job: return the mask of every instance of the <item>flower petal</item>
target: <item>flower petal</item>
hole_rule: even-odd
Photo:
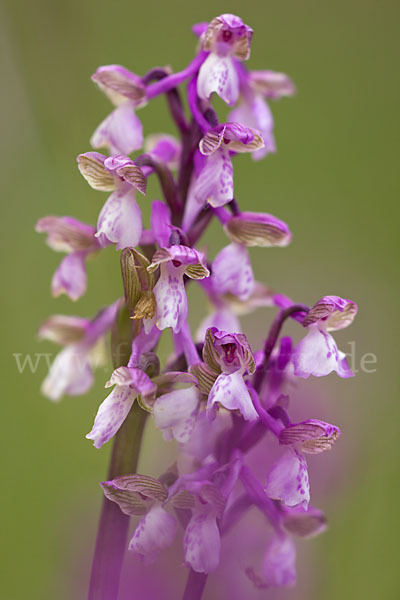
[[[281,457],[274,465],[268,475],[265,490],[268,496],[273,499],[282,501],[286,505],[291,507],[300,505],[307,509],[310,498],[310,492],[307,465],[305,458],[301,453],[293,449],[289,449],[283,453]]]
[[[203,169],[200,173],[193,186],[193,195],[197,202],[201,205],[207,202],[214,207],[220,207],[231,201],[233,197],[233,169],[231,160],[228,151],[224,148],[222,148],[208,156]]]
[[[207,329],[214,327],[220,330],[227,331],[241,332],[241,328],[240,323],[235,313],[234,313],[228,308],[221,308],[209,314],[201,323],[196,333],[196,340],[200,342],[204,340]]]
[[[245,420],[253,421],[258,419],[258,415],[253,405],[250,394],[245,384],[243,377],[239,371],[232,373],[222,373],[217,379],[212,388],[208,399],[207,410],[210,410],[217,402],[229,410],[239,410]]]
[[[253,89],[258,93],[269,99],[279,99],[285,96],[291,96],[295,94],[296,90],[295,85],[288,75],[282,73],[269,70],[262,71],[250,71],[249,75],[249,81]]]
[[[146,194],[146,189],[147,181],[141,168],[134,163],[130,158],[120,154],[116,154],[105,159],[104,164],[105,169],[115,176],[127,182],[143,194]]]
[[[219,331],[214,327],[208,329],[205,336],[203,351],[203,358],[206,363],[211,366],[214,370],[226,372],[233,372],[239,369],[245,369],[252,375],[256,369],[253,355],[249,344],[245,335],[240,333],[228,333],[224,331]]]
[[[288,226],[284,222],[269,214],[263,213],[243,212],[239,215],[231,217],[224,227],[225,231],[232,241],[249,246],[259,246],[263,247],[280,246],[280,247],[287,246],[291,240],[291,233]]]
[[[62,345],[68,345],[82,340],[90,326],[90,321],[84,318],[72,316],[58,315],[53,315],[43,322],[39,330],[38,335],[40,339],[46,339]]]
[[[162,330],[170,326],[175,333],[179,332],[187,316],[188,310],[188,304],[183,279],[185,268],[184,264],[176,268],[171,262],[161,263],[160,272],[160,277],[153,290],[156,300],[156,321],[157,327]]]
[[[94,380],[88,357],[87,350],[84,346],[78,344],[68,346],[57,355],[53,363],[47,376],[43,382],[41,389],[42,393],[53,401],[59,401],[64,394],[73,395],[80,395],[86,392],[92,385]]]
[[[231,53],[239,60],[243,61],[248,59],[250,55],[250,46],[253,30],[243,22],[241,18],[230,13],[226,13],[212,19],[204,33],[203,40],[203,48],[208,51],[216,52],[221,55],[225,55]]]
[[[247,300],[253,292],[254,286],[254,277],[248,253],[244,246],[236,243],[232,243],[224,248],[219,252],[212,265],[212,277],[214,285],[221,295],[230,292],[239,297],[240,300]]]
[[[165,511],[159,504],[155,504],[139,523],[129,544],[129,549],[142,556],[146,565],[156,560],[161,551],[171,545],[175,538],[177,527],[177,523],[174,517]]]
[[[265,555],[263,567],[263,574],[266,580],[267,586],[278,587],[288,587],[293,586],[296,582],[296,549],[293,540],[288,536],[281,537],[277,535],[272,538],[269,544]]]
[[[139,119],[134,112],[132,102],[127,101],[115,109],[97,128],[90,141],[92,147],[96,149],[104,147],[108,148],[111,154],[122,154],[127,155],[141,148],[143,143],[143,136],[142,125]]]
[[[165,134],[151,134],[145,138],[144,145],[144,152],[154,154],[173,169],[177,169],[179,165],[179,161],[182,149],[182,146],[178,139],[171,135]]]
[[[86,252],[76,252],[67,255],[61,262],[53,277],[51,285],[52,293],[53,297],[57,297],[63,293],[67,294],[74,301],[80,298],[85,293],[87,285],[87,279],[85,261]]]
[[[110,379],[105,386],[107,388],[113,385],[122,386],[129,386],[135,390],[139,394],[146,395],[144,396],[155,394],[156,390],[156,386],[145,372],[141,369],[122,366],[114,370]]]
[[[155,427],[164,431],[164,437],[168,440],[174,438],[181,443],[187,443],[195,426],[199,407],[200,398],[196,387],[193,386],[186,389],[179,389],[161,396],[155,401],[153,412]]]
[[[106,159],[104,155],[97,152],[89,152],[78,155],[77,160],[79,171],[93,189],[104,191],[114,191],[116,182],[115,179],[111,173],[105,169],[104,163]]]
[[[218,128],[224,127],[224,141],[229,151],[240,153],[253,152],[264,148],[264,141],[258,130],[249,127],[239,122],[228,122],[223,126],[219,124]]]
[[[219,530],[216,521],[216,516],[214,512],[205,510],[201,512],[195,511],[186,528],[183,541],[185,560],[192,568],[195,571],[201,573],[211,573],[218,567],[220,555],[221,543]]]
[[[133,188],[126,186],[114,192],[108,199],[104,205],[99,215],[96,234],[102,247],[106,246],[109,242],[116,243],[116,249],[119,250],[128,247],[133,247],[139,244],[142,228],[141,212],[136,200],[136,193]]]
[[[309,333],[298,343],[293,352],[294,375],[304,378],[308,378],[311,375],[318,377],[325,376],[334,371],[342,378],[346,378],[354,376],[348,365],[344,355],[339,352],[335,341],[331,335],[325,331],[321,331],[317,324],[309,327]]]
[[[239,96],[239,79],[234,65],[231,56],[220,56],[212,51],[202,65],[199,72],[197,82],[197,94],[201,99],[208,100],[214,91],[218,96],[230,106],[235,104]]]
[[[94,228],[68,216],[60,217],[49,216],[41,219],[37,222],[35,229],[38,233],[47,232],[47,243],[52,250],[70,253],[78,251],[92,252],[98,249],[98,242],[94,236],[95,232]]]
[[[325,531],[327,526],[325,516],[323,512],[311,506],[309,506],[307,511],[300,507],[286,508],[283,519],[283,525],[288,532],[294,535],[304,538],[309,538],[314,537]]]
[[[189,277],[193,279],[202,279],[209,276],[209,271],[206,265],[206,259],[203,253],[187,246],[176,244],[167,248],[165,247],[159,248],[153,256],[152,262],[147,269],[151,272],[155,271],[159,265],[171,262],[173,263],[176,269],[181,269],[181,267],[185,267],[184,273]]]
[[[142,82],[140,77],[120,65],[106,65],[98,68],[91,78],[110,99],[115,105],[119,105],[127,99],[132,101],[134,106],[140,106],[145,103],[146,93],[146,88]]]
[[[319,323],[319,328],[328,331],[341,329],[350,325],[353,321],[357,313],[358,307],[353,301],[344,299],[337,296],[325,296],[312,307],[302,323],[305,328],[315,323]]]
[[[106,399],[102,403],[99,408],[96,416],[92,430],[85,437],[94,441],[94,447],[99,448],[113,437],[119,429],[127,416],[138,393],[128,386],[116,386]]]
[[[299,444],[303,452],[314,454],[323,452],[330,449],[340,435],[340,431],[338,427],[316,419],[310,419],[299,423],[289,425],[280,432],[279,441],[280,445],[288,445]]]
[[[153,233],[156,243],[161,247],[168,247],[172,230],[171,219],[171,212],[169,208],[165,203],[155,199],[152,204],[151,217],[151,230]]]

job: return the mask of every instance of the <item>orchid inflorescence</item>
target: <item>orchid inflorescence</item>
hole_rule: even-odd
[[[358,310],[355,302],[327,295],[310,308],[274,292],[254,279],[247,247],[287,246],[292,239],[288,225],[271,214],[241,211],[234,193],[233,162],[238,154],[249,151],[256,161],[275,151],[272,114],[267,101],[293,95],[296,89],[287,75],[272,71],[248,71],[243,64],[249,57],[253,31],[237,16],[226,14],[192,27],[199,41],[195,59],[181,72],[173,73],[170,68],[156,68],[141,77],[118,65],[101,66],[91,78],[116,106],[91,137],[92,151],[78,155],[78,169],[93,189],[111,193],[100,212],[96,228],[69,217],[46,217],[38,221],[37,230],[46,233],[49,247],[66,253],[51,282],[54,297],[64,292],[74,301],[84,294],[87,282],[85,259],[112,244],[120,251],[124,295],[91,319],[54,315],[42,325],[39,335],[63,345],[43,384],[43,393],[53,400],[85,393],[93,384],[92,354],[110,330],[115,369],[105,386],[114,388],[99,408],[89,437],[97,449],[115,437],[115,452],[122,427],[134,407],[150,415],[166,441],[175,439],[179,448],[177,462],[158,478],[122,471],[101,484],[107,501],[114,502],[125,515],[141,517],[128,547],[148,564],[171,544],[182,526],[184,563],[193,575],[215,572],[221,560],[221,539],[254,506],[267,520],[265,552],[258,565],[246,565],[245,574],[258,587],[291,586],[296,581],[294,536],[311,537],[325,530],[324,513],[309,505],[310,491],[306,455],[328,451],[341,433],[338,427],[315,418],[293,423],[289,415],[289,397],[297,378],[320,377],[335,371],[343,379],[354,375],[329,332],[349,326]],[[180,139],[162,133],[144,138],[141,123],[135,111],[164,93]],[[242,331],[238,316],[262,307],[279,307],[262,349],[254,352]],[[188,322],[187,286],[191,280],[202,287],[212,307],[193,338]],[[211,262],[196,246],[214,216],[230,241]],[[254,472],[249,451],[267,441],[275,447],[276,461],[261,479]],[[153,200],[149,229],[143,228],[139,194],[144,196],[148,177],[157,176],[164,200]],[[174,352],[162,369],[156,352],[162,330],[171,329]],[[306,335],[293,349],[291,338],[280,334],[287,317],[303,325]],[[226,123],[220,123],[210,101],[215,93],[233,109]],[[190,592],[190,576],[185,598],[200,598],[199,585]],[[185,82],[188,111],[184,107],[178,86]],[[117,352],[127,342],[130,352]],[[145,147],[145,153],[129,156]],[[105,148],[109,155],[96,151]]]

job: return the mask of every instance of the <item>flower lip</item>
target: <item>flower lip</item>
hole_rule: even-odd
[[[319,327],[327,331],[338,330],[347,327],[353,322],[358,310],[357,304],[350,300],[347,300],[337,296],[325,296],[314,305],[304,319],[302,323],[305,328],[318,322]]]

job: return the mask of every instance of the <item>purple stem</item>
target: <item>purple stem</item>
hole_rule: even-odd
[[[195,245],[202,235],[209,224],[213,216],[213,212],[207,207],[205,207],[198,217],[188,233],[188,241],[191,246]]]
[[[274,503],[266,494],[262,486],[248,466],[244,465],[243,464],[239,477],[247,494],[251,500],[267,518],[276,531],[281,532],[280,523],[280,514]]]
[[[199,107],[198,103],[199,99],[197,93],[197,77],[193,77],[189,83],[187,87],[187,95],[189,108],[192,114],[195,121],[203,133],[207,133],[212,127],[210,123],[205,117]]]
[[[243,454],[247,452],[257,444],[264,436],[266,432],[266,429],[263,423],[259,420],[255,423],[250,425],[249,429],[245,429],[239,442],[237,447]]]
[[[243,494],[238,497],[224,514],[220,530],[221,530],[221,535],[225,535],[242,517],[245,514],[252,504],[252,502],[247,494]]]
[[[147,91],[147,99],[150,99],[167,92],[173,88],[177,87],[180,84],[198,71],[208,55],[208,52],[200,51],[189,65],[183,70],[166,77],[160,81],[148,86]]]
[[[268,368],[268,363],[271,355],[276,343],[285,320],[293,314],[296,313],[309,311],[309,307],[300,304],[298,305],[293,305],[285,309],[280,311],[274,320],[270,329],[269,334],[264,347],[264,359],[263,364],[255,373],[253,382],[253,386],[258,392],[260,388]]]
[[[180,331],[175,336],[178,342],[179,347],[183,349],[183,351],[186,361],[188,367],[193,365],[199,363],[201,359],[199,355],[195,344],[193,340],[189,325],[187,319],[182,326]]]
[[[234,216],[240,215],[240,208],[238,203],[236,199],[234,197],[228,204],[228,205]]]
[[[230,219],[231,218],[229,212],[223,207],[214,207],[213,206],[212,211],[221,223],[223,225],[225,225]]]
[[[256,392],[251,386],[247,386],[251,395],[253,404],[259,416],[261,421],[264,425],[267,428],[274,433],[275,436],[279,438],[281,430],[285,427],[267,412],[262,405]]]
[[[188,133],[190,129],[189,125],[186,119],[180,94],[177,88],[173,88],[166,93],[166,97],[171,115],[177,127],[180,131],[183,136]],[[164,79],[170,75],[166,68],[162,68],[156,67],[148,72],[142,79],[142,81],[146,86],[153,80],[159,81]]]
[[[178,178],[178,189],[182,201],[185,205],[187,195],[189,188],[192,174],[194,167],[194,156],[202,135],[195,121],[192,120],[189,131],[186,134],[182,135],[182,148],[179,171]]]
[[[148,166],[154,169],[159,179],[160,183],[165,199],[171,210],[173,217],[173,222],[178,221],[183,209],[182,203],[179,197],[177,186],[173,176],[170,170],[164,162],[154,154],[142,154],[135,159],[135,164],[139,166]]]
[[[203,573],[198,573],[191,569],[190,570],[182,600],[200,600],[202,596],[207,580],[207,574]]]

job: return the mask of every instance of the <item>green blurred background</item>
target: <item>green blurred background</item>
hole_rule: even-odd
[[[303,0],[182,2],[71,0],[2,1],[0,11],[2,87],[1,102],[2,236],[2,423],[2,545],[0,599],[7,600],[84,599],[101,495],[97,482],[104,478],[110,447],[97,451],[84,436],[104,395],[103,385],[109,371],[98,374],[96,386],[84,397],[66,399],[54,406],[38,392],[47,368],[43,360],[35,373],[18,373],[13,353],[55,352],[53,345],[36,341],[38,324],[51,313],[92,315],[99,305],[113,301],[121,291],[117,253],[111,248],[89,264],[89,292],[74,306],[65,298],[53,300],[49,292],[50,279],[61,257],[45,247],[44,238],[34,233],[35,220],[47,214],[69,214],[93,224],[106,196],[90,189],[76,170],[75,155],[89,149],[89,136],[111,108],[89,79],[100,64],[120,63],[141,75],[155,65],[170,64],[176,71],[184,67],[193,55],[196,42],[190,25],[225,12],[238,13],[255,31],[249,68],[282,70],[292,76],[298,87],[297,97],[271,104],[275,119],[278,153],[257,164],[245,155],[235,162],[236,196],[245,208],[270,212],[289,222],[295,238],[288,249],[252,251],[257,277],[295,300],[311,304],[324,294],[338,294],[358,301],[360,309],[354,326],[336,336],[342,350],[349,352],[354,341],[357,377],[344,381],[333,375],[323,381],[307,381],[301,386],[300,397],[317,396],[312,415],[339,424],[343,431],[342,439],[312,480],[315,502],[326,510],[331,525],[327,533],[316,540],[300,543],[299,588],[278,595],[283,598],[394,598],[400,595],[398,572],[399,421],[397,340],[395,336],[398,304],[398,158],[399,124],[398,34],[399,4],[389,0]],[[155,474],[166,461],[165,445],[149,426],[140,470]],[[146,133],[162,131],[174,132],[161,97],[140,113]],[[252,343],[256,348],[273,315],[265,310],[245,320]],[[211,254],[227,242],[216,226],[207,239]],[[364,354],[374,353],[378,363],[367,365],[372,374],[360,369]],[[204,309],[192,293],[192,323]],[[154,185],[142,207],[159,191]]]

